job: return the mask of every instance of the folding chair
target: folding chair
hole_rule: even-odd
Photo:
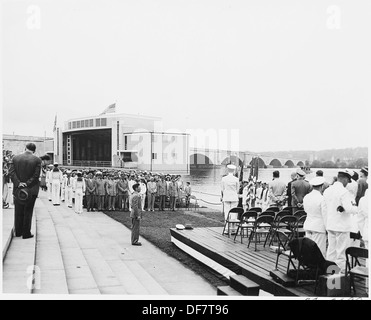
[[[272,206],[270,207],[269,208],[268,206],[267,211],[272,211],[276,213],[282,210],[278,207],[276,206]]]
[[[295,227],[295,231],[296,235],[297,238],[306,236],[305,235],[304,225],[304,221],[305,223],[307,216],[305,215],[301,215],[303,216],[298,217],[295,215],[293,216],[297,218],[297,223]]]
[[[297,225],[297,218],[291,215],[283,215],[287,212],[281,212],[281,216],[278,213],[272,225],[272,229],[270,233],[267,237],[266,243],[269,237],[271,239],[269,245],[269,246],[272,244],[274,239],[277,238],[278,244],[278,249],[282,246],[284,250],[288,242],[292,240],[295,235],[295,229]],[[284,242],[281,240],[284,239]]]
[[[261,215],[258,216],[264,216],[262,215],[266,216],[270,216],[274,218],[275,218],[276,214],[274,211],[271,211],[267,210],[265,211],[259,214]]]
[[[262,211],[262,208],[260,207],[253,207],[249,209],[248,208],[247,212],[253,211],[259,213],[263,212]]]
[[[292,216],[294,211],[294,210],[296,207],[291,206],[287,206],[285,207],[280,211],[285,211],[291,214]]]
[[[231,208],[228,214],[227,219],[225,222],[225,223],[222,234],[224,235],[226,228],[228,228],[228,237],[230,237],[230,225],[240,223],[240,221],[241,217],[244,212],[244,209],[239,207]]]
[[[266,240],[267,241],[269,237],[271,240],[270,244],[271,244],[273,237],[272,238],[274,230],[277,226],[278,225],[278,221],[287,213],[280,211],[274,215],[274,219],[272,224],[271,226],[270,233],[267,235]],[[270,213],[267,215],[271,215]]]
[[[249,229],[253,229],[255,220],[257,219],[258,213],[254,211],[247,211],[241,216],[241,220],[239,224],[238,225],[237,230],[234,239],[235,242],[239,231],[240,231],[241,239],[241,243],[243,243],[243,237],[245,229],[247,232],[247,238]]]
[[[353,287],[354,296],[356,294],[356,290],[354,281],[354,277],[358,277],[369,278],[369,271],[368,266],[360,263],[359,259],[368,259],[368,249],[356,247],[348,247],[345,252],[346,256],[346,268],[345,275],[350,278],[349,284],[350,282],[350,294]]]
[[[301,216],[305,216],[308,214],[303,210],[300,210],[296,211],[293,215],[297,217],[298,218],[303,217]]]
[[[271,224],[273,223],[274,217],[269,215],[260,215],[255,221],[254,226],[250,234],[248,245],[248,249],[253,238],[254,240],[255,238],[255,251],[257,251],[257,236],[261,234],[265,234],[266,235],[270,232]]]

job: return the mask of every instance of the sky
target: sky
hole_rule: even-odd
[[[116,102],[118,112],[162,117],[165,130],[175,129],[188,132],[209,131],[245,151],[314,150],[368,146],[367,122],[371,103],[371,48],[369,41],[371,1],[309,0],[223,0],[58,0],[1,0],[1,79],[2,133],[51,137],[55,115],[60,127],[68,119],[100,114],[108,105]]]

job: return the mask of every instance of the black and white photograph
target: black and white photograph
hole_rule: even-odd
[[[6,0],[0,0],[1,33],[0,38],[3,174],[1,234],[3,256],[0,299],[129,300],[147,301],[136,311],[138,316],[178,317],[204,315],[230,316],[238,311],[231,303],[240,300],[321,299],[369,300],[369,231],[368,158],[371,75],[370,56],[371,2],[367,0]]]

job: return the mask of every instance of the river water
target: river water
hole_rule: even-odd
[[[192,194],[197,197],[199,205],[222,211],[222,206],[220,200],[221,191],[220,186],[222,177],[225,172],[225,168],[221,167],[222,168],[202,169],[195,169],[191,170],[190,175],[183,177],[184,182],[190,181],[192,189]],[[279,170],[280,174],[280,178],[287,184],[291,179],[291,173],[296,171],[296,168],[269,168],[265,169],[259,169],[259,173],[258,180],[264,182],[268,182],[272,181],[273,171]],[[337,176],[338,169],[321,169],[324,172],[324,177],[327,182],[331,183],[334,176]],[[315,173],[318,169],[312,169],[312,173],[307,175],[307,181],[315,177]],[[244,169],[244,176],[246,180],[249,177],[250,169]]]

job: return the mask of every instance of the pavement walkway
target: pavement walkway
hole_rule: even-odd
[[[141,238],[142,247],[131,246],[130,239],[131,232],[128,228],[100,212],[88,212],[78,215],[63,203],[59,206],[54,206],[47,199],[45,192],[41,191],[35,206],[33,227],[36,237],[30,240],[24,240],[20,238],[13,238],[8,249],[3,264],[3,293],[62,294],[106,294],[125,295],[145,297],[177,295],[197,297],[216,296],[216,289],[203,278],[184,266],[180,262],[164,253],[145,239]],[[3,224],[3,233],[5,238],[8,231],[11,219],[8,215],[9,222]]]

